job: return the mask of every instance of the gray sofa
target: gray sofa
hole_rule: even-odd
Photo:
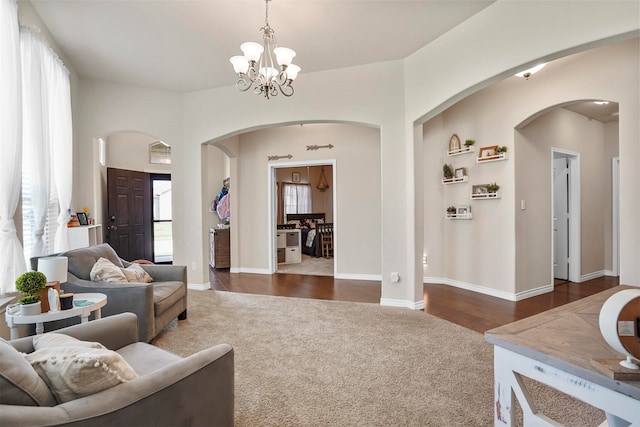
[[[146,270],[153,278],[153,282],[149,283],[125,282],[91,282],[90,273],[93,266],[100,257],[106,258],[118,266],[128,267],[131,263],[120,258],[111,246],[105,243],[99,245],[72,250],[59,254],[68,258],[68,275],[67,282],[61,284],[61,288],[66,292],[79,293],[102,293],[107,295],[107,304],[102,309],[102,316],[108,316],[125,312],[131,312],[137,314],[139,325],[139,335],[141,341],[149,342],[166,326],[177,317],[181,320],[187,319],[187,270],[185,266],[140,264],[142,268]],[[37,257],[31,259],[31,266],[33,270],[37,270]]]
[[[109,349],[117,351],[137,373],[137,378],[96,393],[63,403],[51,406],[35,406],[32,402],[33,381],[30,385],[27,377],[34,372],[25,372],[33,369],[17,351],[28,353],[34,352],[32,336],[7,342],[0,339],[0,366],[5,365],[0,371],[0,426],[90,426],[94,427],[129,426],[143,427],[182,426],[234,426],[234,351],[228,344],[220,344],[183,358],[138,340],[137,320],[134,314],[125,313],[62,329],[56,331],[84,341],[98,341]]]

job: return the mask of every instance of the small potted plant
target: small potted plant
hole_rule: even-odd
[[[446,209],[447,215],[447,216],[451,216],[455,214],[456,214],[456,207],[454,206],[450,206]]]
[[[443,175],[445,179],[450,179],[454,177],[454,173],[450,165],[446,164],[444,164],[443,167]]]
[[[495,182],[488,184],[486,186],[488,192],[491,193],[496,193],[500,188],[500,186]]]
[[[41,313],[40,291],[46,288],[47,278],[42,272],[32,271],[28,272],[24,273],[17,278],[15,283],[16,287],[16,290],[23,294],[23,297],[18,302],[21,306],[21,315],[32,315]]]
[[[475,140],[467,139],[464,144],[465,146],[465,147],[469,148],[475,144]]]
[[[499,146],[496,150],[497,153],[506,153],[508,149],[508,147],[506,146]]]

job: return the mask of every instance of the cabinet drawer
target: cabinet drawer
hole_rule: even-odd
[[[300,263],[301,261],[301,254],[300,249],[296,247],[297,248],[286,248],[285,253],[285,262],[290,263]]]
[[[286,233],[284,232],[278,232],[277,235],[276,241],[278,249],[287,247],[286,246]]]

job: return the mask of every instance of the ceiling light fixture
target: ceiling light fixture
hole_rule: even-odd
[[[610,103],[607,101],[594,101],[593,100],[594,104],[601,105],[607,105]]]
[[[531,68],[518,73],[514,75],[518,77],[523,77],[528,80],[531,76],[543,68],[546,64],[547,63],[543,63]]]
[[[278,91],[288,97],[294,94],[292,83],[301,69],[291,62],[296,54],[294,50],[284,47],[278,47],[274,31],[268,24],[268,4],[270,0],[265,0],[265,24],[260,30],[263,35],[263,45],[253,42],[245,42],[240,47],[245,56],[232,56],[230,60],[238,77],[236,84],[237,88],[243,92],[254,86],[254,93],[264,95],[267,99],[278,94]],[[276,61],[272,58],[275,54]]]

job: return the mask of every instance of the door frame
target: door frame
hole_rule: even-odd
[[[619,235],[620,231],[619,216],[620,213],[619,208],[619,186],[620,182],[619,173],[620,166],[619,157],[614,157],[612,160],[612,276],[620,276],[619,253]]]
[[[267,173],[267,182],[268,206],[269,206],[267,218],[268,242],[269,273],[274,274],[277,270],[277,251],[276,247],[277,213],[277,207],[276,203],[277,199],[276,173],[276,169],[297,167],[316,166],[332,166],[332,175],[333,183],[332,187],[333,209],[333,234],[334,242],[338,240],[337,196],[336,186],[337,180],[337,159],[325,159],[323,160],[315,160],[292,162],[273,163],[268,164]],[[337,271],[338,245],[334,245],[333,253],[334,263],[334,278]]]
[[[568,160],[569,181],[568,194],[568,201],[570,216],[570,220],[568,230],[569,235],[568,239],[569,245],[569,260],[568,281],[578,283],[581,281],[580,277],[581,265],[580,261],[581,257],[581,242],[580,229],[581,215],[580,208],[581,204],[580,199],[580,153],[559,148],[552,147],[551,151],[550,162],[551,189],[550,193],[551,197],[551,225],[550,229],[551,237],[550,277],[552,286],[554,283],[554,273],[553,264],[555,257],[555,247],[553,237],[553,220],[555,208],[554,203],[554,184],[553,167],[554,159],[562,157]]]

